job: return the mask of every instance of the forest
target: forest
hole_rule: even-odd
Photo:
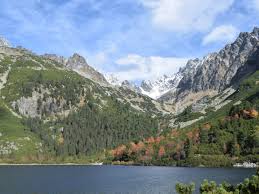
[[[255,162],[259,161],[259,126],[258,107],[257,103],[253,103],[246,101],[238,105],[232,107],[229,111],[228,115],[223,118],[200,124],[196,127],[187,129],[174,129],[159,136],[154,137],[150,137],[138,142],[132,142],[128,144],[120,146],[108,153],[111,162],[115,164],[124,162],[145,165],[162,165],[185,166],[211,166],[215,167],[226,166],[231,166],[237,162],[241,162],[246,161]]]
[[[57,156],[67,156],[88,155],[103,151],[106,149],[112,148],[119,145],[119,144],[133,140],[137,141],[152,134],[156,134],[158,127],[158,120],[146,114],[132,111],[129,105],[126,106],[122,104],[115,99],[110,99],[108,108],[101,109],[98,105],[90,100],[79,110],[71,113],[65,118],[54,121],[48,122],[47,126],[52,126],[50,131],[43,122],[43,121],[38,118],[31,118],[24,121],[25,125],[27,125],[31,131],[37,133],[45,143],[47,149],[48,149]]]

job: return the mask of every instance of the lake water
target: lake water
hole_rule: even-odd
[[[0,166],[0,193],[3,194],[82,194],[102,194],[125,193],[129,194],[133,193],[146,194],[159,194],[175,193],[175,186],[176,182],[188,183],[192,181],[196,182],[196,189],[204,179],[213,180],[220,184],[224,180],[234,184],[241,182],[245,178],[255,174],[255,169],[220,168],[189,168],[167,167],[139,167],[135,166],[131,167],[127,166]]]

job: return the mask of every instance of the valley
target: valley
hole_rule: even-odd
[[[86,163],[103,162],[109,164],[159,165],[182,166],[204,166],[223,167],[245,162],[258,163],[259,157],[259,115],[258,97],[259,87],[259,28],[255,27],[251,33],[245,32],[240,34],[232,44],[227,45],[219,52],[210,54],[201,59],[189,60],[186,65],[173,75],[166,75],[154,81],[143,81],[139,87],[126,80],[120,83],[116,78],[103,75],[89,65],[83,57],[76,53],[67,58],[51,54],[38,55],[29,50],[19,47],[14,48],[2,39],[0,47],[0,157],[0,163]]]

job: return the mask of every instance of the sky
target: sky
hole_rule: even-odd
[[[251,31],[255,26],[259,26],[259,0],[133,0],[15,0],[0,0],[0,36],[4,37],[15,46],[19,45],[32,50],[38,54],[53,53],[67,57],[74,53],[78,53],[86,58],[87,62],[96,69],[103,73],[112,73],[122,80],[127,80],[135,82],[145,79],[153,79],[164,74],[170,75],[178,71],[179,67],[185,65],[188,59],[202,57],[209,53],[217,51],[235,39],[241,31]]]

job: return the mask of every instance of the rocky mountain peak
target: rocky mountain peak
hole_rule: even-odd
[[[169,76],[167,75],[162,76],[154,80],[143,80],[139,88],[140,93],[147,95],[152,98],[170,102],[175,102],[183,100],[185,97],[189,96],[193,101],[197,100],[192,98],[192,94],[199,93],[204,93],[198,97],[200,98],[204,94],[211,93],[215,94],[222,91],[231,84],[231,81],[241,67],[246,65],[248,58],[252,55],[259,43],[259,28],[255,27],[252,32],[241,32],[237,38],[233,43],[227,45],[218,52],[211,53],[205,56],[201,59],[197,58],[189,60],[184,67],[180,68],[177,73]],[[118,82],[114,83],[113,85],[118,85]]]
[[[83,76],[96,82],[102,84],[108,84],[108,83],[103,75],[92,67],[88,65],[85,58],[82,56],[76,53],[75,53],[70,57],[69,57],[66,63],[66,67],[73,70],[77,72]]]
[[[160,99],[172,102],[180,102],[189,99],[194,103],[198,100],[210,93],[216,94],[222,91],[231,85],[231,81],[237,73],[240,68],[247,66],[247,62],[249,58],[255,51],[259,41],[259,28],[255,27],[251,33],[245,32],[240,33],[236,40],[231,44],[226,45],[225,47],[218,52],[212,53],[200,59],[189,60],[184,68],[181,68],[179,72],[182,74],[182,78],[177,87],[177,92],[172,92],[170,91],[161,97]],[[246,72],[250,72],[250,70],[246,68]],[[255,68],[250,66],[247,68]],[[182,103],[180,107],[183,107]]]
[[[67,62],[67,59],[65,57],[56,55],[57,54],[44,54],[43,57],[49,59],[50,59],[59,63],[63,64],[65,66]]]
[[[77,53],[74,53],[72,56],[67,59],[67,58],[53,54],[44,54],[43,57],[49,59],[53,60],[59,63],[64,65],[64,67],[65,67],[76,72],[81,75],[93,81],[98,83],[107,85],[108,83],[103,75],[88,64],[85,58]]]
[[[73,68],[71,69],[76,68],[90,67],[87,63],[85,58],[82,56],[76,53],[75,53],[70,57],[69,57],[66,65],[68,66],[66,67]]]

